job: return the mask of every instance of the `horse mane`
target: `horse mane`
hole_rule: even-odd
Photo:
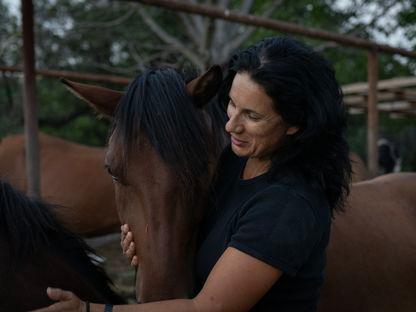
[[[7,244],[8,250],[2,250],[2,253],[9,252],[14,260],[12,269],[16,269],[21,264],[27,261],[35,254],[45,253],[49,252],[60,257],[78,271],[106,298],[114,303],[122,303],[124,300],[116,294],[110,287],[112,283],[110,279],[101,267],[93,261],[90,255],[95,255],[94,250],[90,247],[80,238],[68,230],[56,220],[52,213],[52,209],[57,209],[58,207],[36,199],[32,199],[15,189],[7,182],[0,179],[0,239],[4,240]]]
[[[210,117],[211,121],[211,133],[213,134],[214,144],[216,153],[219,157],[220,154],[229,143],[230,145],[230,138],[225,129],[225,125],[228,120],[228,117],[225,111],[218,101],[217,95],[215,98],[211,100],[205,108],[205,112],[206,111]]]
[[[209,175],[209,153],[214,148],[215,143],[208,125],[204,121],[203,111],[194,106],[191,98],[186,91],[185,79],[173,68],[162,68],[158,69],[150,69],[135,78],[130,84],[116,111],[112,132],[123,145],[123,163],[127,163],[127,155],[131,147],[138,143],[138,138],[144,134],[166,164],[170,166],[177,177],[186,197],[192,196],[196,198],[200,194],[199,190],[207,189],[206,182]]]

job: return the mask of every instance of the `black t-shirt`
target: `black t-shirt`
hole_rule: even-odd
[[[267,173],[246,181],[240,178],[247,159],[237,157],[228,147],[221,157],[215,189],[215,207],[201,229],[199,244],[196,260],[196,273],[199,289],[201,289],[214,265],[227,247],[233,247],[264,262],[281,270],[283,274],[262,299],[250,311],[315,311],[319,297],[319,289],[322,284],[325,264],[325,249],[328,244],[331,220],[330,211],[327,201],[321,189],[313,183],[306,183],[299,179],[280,176],[271,178]]]

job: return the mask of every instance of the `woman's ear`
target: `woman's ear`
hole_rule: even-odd
[[[289,127],[286,131],[286,135],[292,135],[298,132],[299,128],[300,127],[294,126]]]

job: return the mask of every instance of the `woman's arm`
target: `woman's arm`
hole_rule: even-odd
[[[194,299],[199,310],[197,311],[247,311],[258,302],[281,276],[282,272],[274,267],[267,264],[251,256],[232,247],[228,247],[222,255],[210,273],[201,291]],[[205,305],[210,306],[212,310],[202,309]]]
[[[194,299],[180,299],[161,301],[134,305],[114,306],[113,312],[163,312],[167,311],[178,312],[186,312],[247,311],[259,301],[279,278],[283,272],[255,258],[232,247],[228,247],[218,261],[209,275],[205,284],[199,294]],[[62,301],[44,309],[38,310],[38,312],[63,311],[82,312],[86,311],[79,308],[83,306],[79,299],[70,292],[65,292],[60,296],[51,297],[52,299]],[[90,312],[104,312],[104,306],[97,304],[91,304]],[[65,301],[73,300],[73,308],[65,308]],[[68,293],[75,297],[76,299],[69,297]],[[48,309],[54,307],[54,309]]]

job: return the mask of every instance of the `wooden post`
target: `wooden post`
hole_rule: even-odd
[[[30,197],[40,197],[40,169],[39,150],[38,127],[38,119],[36,99],[35,63],[34,42],[34,38],[33,5],[32,0],[21,0],[22,25],[23,39],[23,61],[24,83],[23,91],[24,107],[25,135],[26,161],[27,181],[27,192]]]
[[[378,173],[378,147],[377,143],[378,139],[378,125],[377,94],[378,72],[378,60],[377,53],[375,49],[368,51],[368,98],[367,121],[367,137],[368,163],[369,173],[371,177],[375,177]]]

